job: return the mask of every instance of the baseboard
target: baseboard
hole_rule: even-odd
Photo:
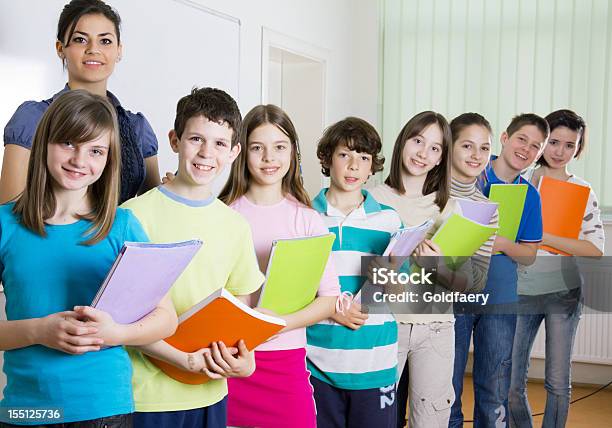
[[[599,386],[604,385],[612,381],[612,365],[607,365],[578,362],[572,362],[572,384],[588,386]],[[544,380],[545,368],[545,363],[544,359],[536,358],[531,358],[528,376],[530,380],[542,382]],[[472,352],[470,352],[468,358],[466,372],[472,373],[473,361]]]

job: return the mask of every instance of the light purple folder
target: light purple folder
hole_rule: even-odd
[[[456,200],[459,204],[461,208],[463,216],[482,225],[488,226],[498,207],[497,203],[475,201],[471,200],[457,198]]]
[[[161,244],[126,242],[120,252],[93,301],[91,306],[107,312],[112,316],[114,321],[120,324],[130,324],[140,319],[152,311],[158,304],[190,262],[202,245],[202,240],[192,240],[175,243]]]
[[[434,223],[432,220],[428,220],[419,225],[402,229],[393,235],[388,246],[382,256],[387,256],[392,253],[395,256],[410,256],[415,249],[424,239],[428,231]]]

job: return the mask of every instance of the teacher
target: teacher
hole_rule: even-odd
[[[107,97],[116,110],[118,119],[121,141],[121,155],[122,161],[120,203],[160,184],[157,157],[158,143],[150,124],[140,112],[135,114],[123,108],[119,101],[107,88],[108,80],[114,71],[115,65],[121,60],[122,48],[120,37],[120,26],[121,20],[117,12],[101,0],[73,0],[64,7],[58,22],[56,48],[57,54],[68,73],[68,82],[64,88],[50,98],[42,101],[27,101],[20,105],[4,129],[4,141],[5,147],[0,184],[0,203],[5,203],[17,197],[25,188],[27,169],[33,137],[37,126],[44,112],[57,97],[68,90],[83,89],[91,93]]]

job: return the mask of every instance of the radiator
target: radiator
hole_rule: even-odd
[[[612,365],[612,312],[598,312],[586,307],[579,323],[573,350],[573,361],[580,362]],[[612,303],[612,282],[610,276],[612,269],[612,263],[608,260],[602,260],[595,265],[586,262],[585,268],[581,269],[585,282],[593,286],[588,288],[594,293],[593,298],[600,302],[607,302],[608,309]],[[535,358],[545,358],[545,328],[543,322],[534,342],[531,356]]]

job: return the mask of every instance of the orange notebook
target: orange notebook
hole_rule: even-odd
[[[561,237],[577,239],[579,235],[591,188],[584,186],[543,176],[540,181],[539,188],[542,204],[543,231]],[[551,247],[542,245],[542,249],[558,254],[568,255],[567,253]]]
[[[179,317],[179,325],[175,334],[164,340],[169,344],[185,352],[193,352],[203,348],[211,346],[212,342],[221,341],[226,345],[232,347],[237,345],[240,339],[244,339],[246,347],[251,350],[278,332],[286,325],[284,320],[276,317],[261,313],[249,307],[240,301],[225,289],[220,289],[210,295]],[[167,375],[180,382],[194,385],[206,383],[209,379],[206,375],[184,371],[168,363],[149,357],[149,359]]]

